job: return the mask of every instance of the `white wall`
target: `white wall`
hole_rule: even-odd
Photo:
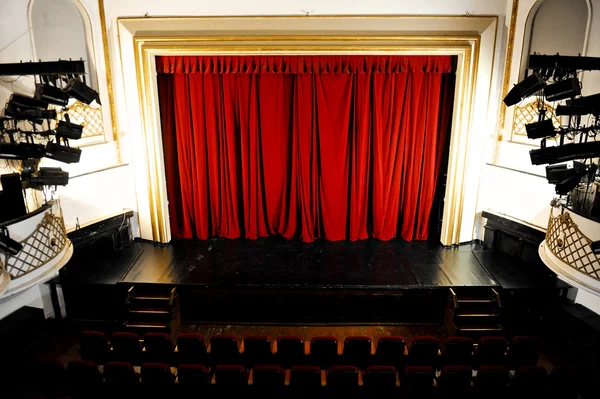
[[[562,55],[577,56],[583,52],[587,24],[588,6],[586,0],[545,0],[537,11],[532,28],[532,32],[530,49],[530,53],[536,52],[542,54],[554,54],[558,53]],[[560,23],[560,34],[557,34],[557,23]],[[579,21],[584,21],[583,25]]]

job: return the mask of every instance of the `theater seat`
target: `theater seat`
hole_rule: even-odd
[[[414,399],[419,398],[431,398],[433,395],[433,390],[435,374],[434,368],[430,366],[407,366],[404,371],[401,383],[401,391],[403,397]]]
[[[474,383],[474,391],[477,398],[503,398],[506,396],[509,377],[509,372],[508,368],[504,366],[485,365],[480,367],[479,368]]]
[[[392,395],[397,388],[397,382],[396,369],[392,366],[369,366],[365,371],[363,375],[363,384],[368,393],[368,397],[371,397],[387,395]]]
[[[506,365],[506,354],[508,347],[508,342],[504,337],[490,336],[480,338],[476,352],[476,362],[478,366],[483,365]]]
[[[233,335],[224,334],[222,335],[213,335],[210,339],[210,361],[213,366],[223,365],[240,364],[240,356],[237,341]]]
[[[472,396],[472,389],[471,384],[473,371],[469,366],[445,366],[442,370],[439,378],[438,379],[438,388],[439,396],[445,398],[468,398]]]
[[[568,367],[555,367],[550,373],[547,380],[548,396],[546,397],[553,399],[574,399],[578,397],[580,384],[580,379],[578,371],[576,369]]]
[[[211,382],[211,376],[209,371],[204,365],[194,364],[182,364],[178,366],[177,377],[179,385],[209,385]]]
[[[137,385],[139,381],[139,375],[135,371],[133,367],[130,363],[122,362],[109,362],[104,365],[103,375],[107,385],[115,387],[131,387]]]
[[[145,334],[144,335],[144,346],[146,350],[145,359],[148,362],[155,362],[171,364],[173,360],[173,354],[174,348],[169,335],[165,333],[150,332]]]
[[[546,391],[547,377],[545,369],[543,367],[529,366],[524,366],[516,369],[513,377],[510,382],[510,397],[522,399],[538,397],[546,397]]]
[[[102,386],[103,382],[103,377],[99,370],[97,365],[93,362],[84,360],[73,360],[68,363],[67,371],[69,383],[73,393],[77,397],[82,397],[100,396],[99,390]]]
[[[367,336],[356,336],[352,337],[347,337],[344,342],[344,346],[342,358],[343,364],[352,365],[363,369],[367,367],[370,363],[372,343],[371,342],[371,338]]]
[[[279,366],[260,365],[253,368],[252,373],[252,387],[253,397],[260,398],[268,398],[281,397],[282,394],[285,387],[285,370]]]
[[[304,361],[304,343],[302,338],[293,336],[283,336],[278,338],[277,343],[277,350],[276,354],[277,362],[283,367],[288,369],[296,365],[302,365]]]
[[[509,357],[511,368],[515,369],[522,366],[536,366],[539,356],[539,342],[537,337],[533,336],[515,336],[511,342],[509,352]]]
[[[290,372],[290,381],[289,385],[291,396],[295,398],[305,398],[311,396],[316,396],[320,395],[322,386],[321,381],[321,373],[319,367],[315,366],[293,366]]]
[[[393,366],[400,370],[404,367],[404,362],[406,345],[404,337],[400,336],[389,336],[379,338],[375,354],[374,364],[379,365]]]
[[[110,348],[109,342],[105,334],[99,331],[82,331],[79,339],[80,351],[80,355],[83,360],[88,360],[98,364],[102,364],[109,360]]]
[[[471,366],[473,360],[472,356],[474,351],[474,343],[473,339],[466,337],[449,337],[445,343],[443,355],[443,363],[447,366]]]
[[[141,379],[143,384],[146,385],[157,386],[172,385],[175,379],[168,364],[162,363],[144,363],[141,367]]]
[[[217,392],[221,394],[242,394],[246,391],[248,382],[245,368],[243,366],[235,365],[220,365],[216,367],[215,374],[215,384],[218,390]]]
[[[131,332],[115,332],[111,338],[111,344],[113,349],[112,354],[113,360],[135,364],[141,363],[142,346],[137,335]]]
[[[206,348],[203,337],[202,335],[195,333],[179,333],[176,338],[177,346],[177,364],[202,364],[206,362]]]
[[[359,393],[359,372],[357,368],[353,366],[332,366],[327,372],[326,382],[329,395],[342,398],[357,397]]]
[[[244,362],[247,367],[251,368],[257,365],[263,365],[272,364],[273,358],[270,338],[262,335],[252,335],[244,338]]]
[[[409,349],[408,364],[412,366],[426,366],[437,367],[439,362],[438,357],[440,346],[440,340],[435,337],[425,336],[423,337],[415,337],[413,340]]]
[[[311,364],[319,366],[323,368],[328,368],[337,363],[338,353],[338,342],[336,338],[327,336],[320,336],[318,337],[312,337],[310,344],[310,360]]]
[[[32,372],[34,378],[32,382],[36,391],[46,396],[60,396],[66,393],[68,389],[68,378],[67,373],[62,363],[57,359],[46,359],[35,362]]]

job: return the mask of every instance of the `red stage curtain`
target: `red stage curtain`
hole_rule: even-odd
[[[453,57],[383,56],[177,56],[157,58],[157,65],[171,229],[174,238],[244,237],[253,238],[277,234],[290,238],[298,236],[308,242],[320,237],[331,240],[376,238],[386,240],[399,236],[407,240],[427,238],[430,212],[435,192],[435,187],[449,130],[454,92],[454,62]]]

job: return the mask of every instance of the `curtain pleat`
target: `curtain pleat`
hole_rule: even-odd
[[[430,213],[450,124],[454,89],[453,57],[347,56],[258,56],[207,56],[203,57],[157,57],[157,66],[171,230],[174,238],[244,237],[252,239],[273,235],[312,241],[322,237],[329,240],[358,240],[370,237],[386,240],[399,236],[406,240],[427,239]]]

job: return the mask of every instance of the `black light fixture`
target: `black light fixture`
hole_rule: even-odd
[[[544,120],[537,122],[526,124],[526,129],[528,139],[537,139],[547,137],[554,137],[557,133],[551,119],[544,119]]]
[[[600,93],[597,94],[586,96],[579,97],[574,99],[570,102],[570,105],[575,106],[583,106],[588,107],[593,111],[590,113],[600,114]]]
[[[37,100],[33,97],[29,97],[17,94],[13,94],[9,100],[4,111],[5,115],[20,120],[28,120],[37,124],[42,124],[44,120],[51,119],[55,119],[57,114],[55,109],[47,109],[48,104],[42,101]]]
[[[68,81],[64,91],[74,98],[88,105],[95,101],[97,104],[101,105],[101,104],[98,92],[94,90],[88,86],[80,80],[76,78],[70,78]]]
[[[41,144],[25,143],[0,143],[0,159],[25,160],[31,158],[39,158],[43,157],[46,151],[45,147]]]
[[[574,169],[573,175],[560,183],[556,184],[555,189],[556,194],[561,195],[566,195],[574,189],[580,184],[582,178],[586,175],[588,175],[588,181],[595,173],[598,167],[594,164],[589,165],[584,165],[576,170]]]
[[[544,89],[544,95],[546,98],[546,100],[552,102],[574,97],[581,94],[581,86],[578,78],[574,77],[574,78],[565,79],[547,86]]]
[[[525,98],[530,96],[544,88],[546,85],[544,77],[538,72],[534,72],[533,74],[527,77],[512,88],[503,100],[506,106],[510,106],[514,105],[518,103]]]
[[[62,145],[58,143],[48,142],[46,146],[45,152],[45,156],[52,159],[66,163],[75,163],[79,162],[81,155],[81,150],[77,148],[73,148],[66,145]]]
[[[533,165],[553,164],[580,159],[595,158],[600,157],[600,141],[592,141],[590,142],[578,143],[549,147],[544,147],[530,151],[530,157]]]
[[[7,229],[4,227],[0,229],[0,251],[12,256],[16,255],[20,252],[22,248],[22,244],[18,242],[11,238]]]
[[[595,111],[590,107],[583,105],[572,105],[568,104],[566,105],[558,105],[555,111],[557,116],[581,116],[591,114]]]
[[[59,88],[55,86],[51,85],[47,83],[37,83],[36,86],[35,97],[36,99],[44,102],[61,106],[67,106],[69,99],[69,95]]]
[[[50,186],[67,185],[69,180],[69,173],[57,167],[41,167],[37,172],[32,174],[29,180],[30,183],[35,186]]]
[[[573,177],[581,174],[586,169],[586,165],[580,162],[574,161],[572,162],[564,163],[562,164],[550,165],[546,167],[546,177],[549,183],[554,184],[558,184],[567,180]]]
[[[81,125],[70,122],[70,118],[68,114],[65,114],[65,120],[59,121],[56,130],[56,135],[63,138],[73,139],[76,140],[82,138],[83,125]]]

